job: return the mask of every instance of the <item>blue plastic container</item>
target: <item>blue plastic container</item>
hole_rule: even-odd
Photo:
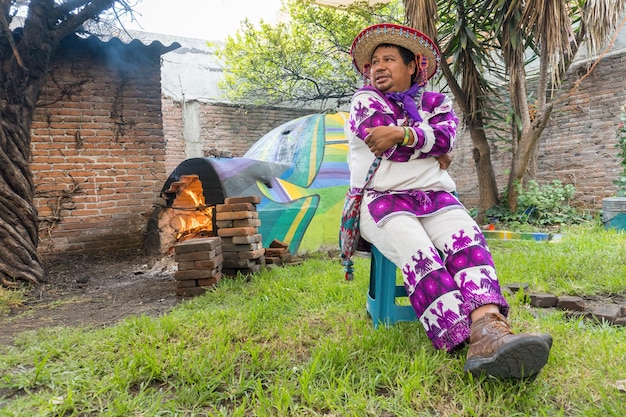
[[[626,197],[611,197],[602,199],[602,211],[601,216],[602,222],[607,229],[612,228],[621,231],[626,231]]]

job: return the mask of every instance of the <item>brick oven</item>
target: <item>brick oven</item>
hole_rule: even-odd
[[[260,202],[262,195],[256,183],[270,184],[272,178],[279,176],[288,167],[284,165],[245,158],[192,158],[184,161],[173,171],[164,185],[160,193],[163,203],[155,207],[148,225],[146,240],[146,251],[153,255],[171,252],[176,243],[191,238],[216,236],[217,221],[214,214],[216,205],[224,204],[225,199],[244,196],[253,197]]]

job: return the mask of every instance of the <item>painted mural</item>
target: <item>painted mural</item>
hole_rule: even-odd
[[[343,112],[332,114],[314,114],[296,119],[277,127],[259,139],[242,158],[193,158],[183,161],[170,176],[163,189],[167,190],[171,182],[176,181],[183,175],[197,175],[202,183],[205,204],[218,204],[223,202],[225,197],[260,195],[262,201],[257,206],[261,223],[259,230],[263,237],[263,244],[266,248],[275,239],[287,243],[291,253],[314,251],[323,248],[337,248],[339,225],[344,198],[349,182],[347,159],[348,144],[342,129],[349,114]]]
[[[349,173],[347,163],[348,144],[343,131],[348,113],[306,116],[284,124],[262,137],[244,156],[249,158],[270,162],[285,163],[290,166],[285,172],[267,182],[256,182],[264,198],[258,208],[261,220],[260,231],[266,244],[274,238],[289,243],[291,252],[316,250],[322,247],[336,247],[339,225],[344,198],[349,182]]]

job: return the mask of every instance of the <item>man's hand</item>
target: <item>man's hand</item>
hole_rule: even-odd
[[[368,135],[365,137],[364,142],[375,155],[379,156],[386,151],[395,145],[401,142],[404,136],[404,130],[402,127],[394,126],[378,126],[370,129],[366,129]]]
[[[395,145],[399,144],[404,137],[404,128],[397,126],[378,126],[376,127],[366,129],[368,135],[365,137],[364,142],[377,157]],[[450,165],[453,158],[451,154],[445,154],[435,158],[438,160],[441,169],[446,170]]]
[[[440,168],[444,170],[445,170],[449,167],[451,163],[453,158],[451,154],[445,154],[443,155],[435,158],[439,161]]]

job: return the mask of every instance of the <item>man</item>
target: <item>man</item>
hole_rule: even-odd
[[[439,70],[440,54],[432,40],[417,30],[394,24],[379,24],[364,29],[355,39],[351,48],[353,63],[366,82],[366,86],[355,93],[351,103],[350,116],[345,128],[349,143],[348,161],[351,173],[350,183],[354,192],[364,191],[360,211],[360,234],[403,271],[405,285],[410,301],[435,348],[453,351],[470,342],[464,370],[476,375],[484,373],[501,378],[521,378],[536,375],[547,362],[552,343],[550,335],[528,334],[513,334],[506,319],[509,306],[502,294],[492,258],[480,229],[455,196],[455,184],[446,169],[450,161],[449,154],[453,149],[458,121],[449,98],[443,94],[424,90],[428,81]],[[376,157],[381,157],[380,162],[366,187],[366,179]]]

